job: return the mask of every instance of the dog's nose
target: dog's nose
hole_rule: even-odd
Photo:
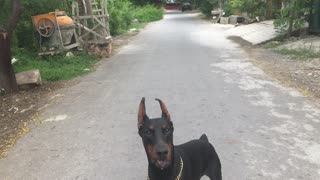
[[[167,156],[168,152],[168,150],[166,149],[159,149],[161,150],[157,150],[157,153],[160,158],[165,158]]]

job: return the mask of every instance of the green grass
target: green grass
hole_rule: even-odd
[[[264,48],[272,49],[277,47],[283,44],[281,43],[283,42],[277,41],[271,41],[263,45]]]
[[[73,57],[67,57],[63,54],[56,55],[52,56],[39,57],[36,52],[31,52],[24,50],[15,50],[14,57],[19,60],[14,64],[14,68],[16,72],[20,72],[28,70],[36,69],[40,70],[42,80],[47,81],[54,81],[70,79],[89,72],[92,65],[98,61],[98,58],[89,55],[84,52],[75,52]]]
[[[150,5],[145,5],[147,6],[137,7],[135,9],[133,15],[133,17],[139,20],[139,22],[145,23],[155,21],[161,20],[163,18],[164,10],[162,8],[158,8],[154,6]]]
[[[320,52],[315,51],[311,49],[303,49],[305,48],[297,49],[292,49],[282,48],[280,49],[275,49],[275,51],[281,54],[290,56],[291,57],[295,59],[303,60],[307,60],[311,59],[318,58],[320,57]]]
[[[134,28],[140,30],[138,29],[143,29],[146,24],[147,23],[143,23],[137,22],[139,23],[133,23],[129,26],[129,30],[130,29]]]

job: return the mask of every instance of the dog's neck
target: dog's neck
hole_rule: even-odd
[[[150,160],[148,160],[149,162],[148,173],[150,180],[175,180],[177,175],[179,174],[180,168],[180,155],[176,152],[174,151],[174,147],[172,147],[172,152],[173,152],[171,164],[167,168],[162,170],[154,165]]]

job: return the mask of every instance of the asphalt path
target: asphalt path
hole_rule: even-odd
[[[165,15],[163,20],[149,24],[127,45],[123,47],[117,55],[100,62],[95,72],[83,77],[78,84],[55,92],[52,96],[57,102],[43,110],[39,117],[41,124],[22,137],[8,153],[8,157],[0,160],[0,179],[40,179],[70,179],[141,180],[146,179],[147,169],[147,161],[141,140],[137,133],[137,112],[140,99],[146,96],[147,112],[150,117],[160,117],[160,108],[154,98],[160,98],[166,103],[175,127],[174,138],[175,145],[200,137],[205,132],[221,158],[223,179],[228,180],[320,180],[320,109],[310,98],[306,98],[294,89],[288,88],[266,75],[251,63],[249,57],[241,47],[226,38],[225,32],[228,27],[216,25],[198,18],[197,14],[172,12]]]

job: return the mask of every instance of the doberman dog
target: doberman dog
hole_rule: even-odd
[[[220,160],[213,146],[209,142],[207,137],[204,133],[199,139],[190,141],[184,144],[176,146],[173,145],[173,137],[174,127],[169,113],[164,103],[160,100],[156,99],[160,104],[162,115],[160,118],[149,119],[146,113],[145,98],[142,98],[139,106],[138,117],[138,123],[139,135],[141,136],[149,164],[147,180],[199,180],[202,176],[206,175],[212,180],[222,180]]]

